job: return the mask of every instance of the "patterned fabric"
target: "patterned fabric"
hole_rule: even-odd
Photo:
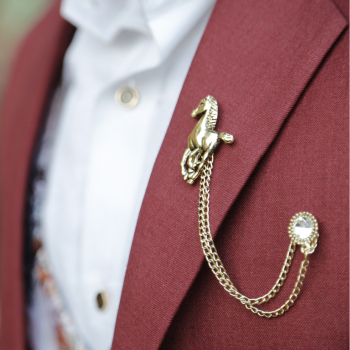
[[[31,171],[30,182],[30,187],[27,206],[27,225],[25,255],[25,274],[28,315],[30,319],[30,323],[36,321],[31,319],[35,313],[36,306],[32,296],[37,285],[42,291],[41,295],[47,297],[49,304],[50,321],[54,324],[54,328],[53,332],[57,340],[57,348],[60,350],[85,350],[87,349],[78,335],[75,324],[65,306],[50,270],[49,263],[49,259],[44,249],[41,239],[41,216],[42,204],[45,193],[46,183],[46,172],[51,153],[51,147],[53,142],[57,119],[63,87],[54,94],[50,111],[41,136],[38,142]],[[32,346],[35,350],[39,347],[40,340],[35,338],[35,334],[28,334],[31,340]]]
[[[48,259],[43,248],[39,248],[36,254],[34,272],[35,280],[40,283],[41,288],[51,301],[53,313],[52,317],[54,318],[55,324],[55,329],[58,345],[60,350],[85,350],[87,349],[80,340],[75,327],[74,323],[69,314],[66,310],[56,286],[53,277],[50,272]]]

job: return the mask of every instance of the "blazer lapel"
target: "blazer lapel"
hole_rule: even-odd
[[[196,123],[189,115],[200,100],[210,94],[218,100],[219,112],[216,131],[232,133],[236,142],[232,145],[220,145],[216,152],[211,187],[211,228],[214,237],[226,214],[262,156],[270,145],[296,102],[325,55],[347,24],[345,19],[330,0],[263,1],[255,0],[243,1],[219,0],[213,12],[194,59],[183,88],[169,128],[156,161],[140,213],[129,260],[114,336],[113,349],[158,349],[174,316],[203,262],[203,254],[199,243],[197,215],[198,197],[198,180],[192,187],[182,179],[179,163],[187,144],[187,137]]]
[[[37,134],[51,94],[54,88],[58,84],[64,54],[74,33],[74,28],[66,22],[58,15],[59,9],[59,0],[48,14],[29,36],[19,53],[4,101],[4,107],[2,115],[1,140],[1,150],[2,186],[1,190],[2,200],[1,237],[1,313],[2,317],[1,328],[1,349],[25,349],[25,337],[23,272],[23,253],[22,249],[24,213],[27,190],[30,161]]]

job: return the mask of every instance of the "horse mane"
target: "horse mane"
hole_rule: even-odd
[[[208,130],[214,130],[214,129],[216,125],[218,113],[218,107],[217,102],[212,96],[208,95],[206,98],[206,99],[210,104],[211,106],[207,117],[206,126]]]

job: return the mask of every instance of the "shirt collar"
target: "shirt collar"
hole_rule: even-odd
[[[165,60],[174,49],[184,38],[205,14],[214,4],[216,0],[130,0],[126,1],[118,0],[62,0],[61,13],[63,17],[74,25],[80,30],[85,31],[100,41],[107,43],[111,43],[122,30],[126,30],[137,31],[146,35],[152,36],[159,51],[161,61]]]

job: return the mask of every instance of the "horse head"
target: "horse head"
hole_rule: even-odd
[[[211,96],[209,94],[206,98],[201,100],[197,108],[192,111],[191,116],[194,118],[203,113],[210,110],[213,106],[213,105],[217,105],[217,103],[215,99]]]

